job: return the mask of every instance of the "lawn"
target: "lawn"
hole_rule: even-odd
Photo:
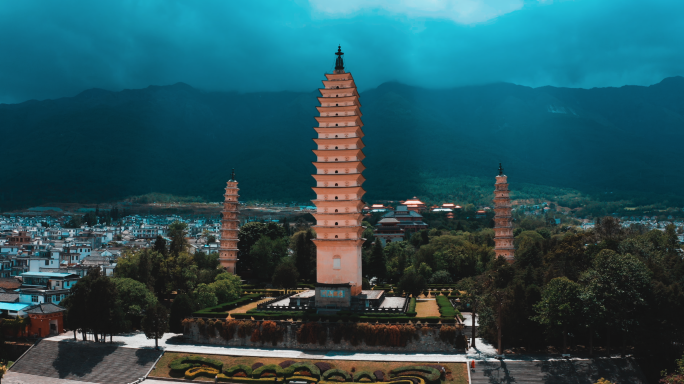
[[[418,299],[416,303],[416,307],[417,317],[440,316],[439,310],[439,306],[437,304],[435,299]]]
[[[342,369],[348,372],[365,370],[372,372],[379,370],[385,371],[387,381],[389,375],[389,371],[395,368],[411,365],[428,365],[437,364],[437,362],[426,363],[400,362],[356,361],[339,360],[329,359],[303,359],[271,358],[213,355],[190,354],[184,353],[168,352],[164,354],[150,374],[150,377],[178,377],[170,375],[170,370],[168,366],[171,361],[179,357],[194,355],[222,361],[225,367],[231,367],[240,364],[251,366],[256,363],[261,363],[265,365],[272,364],[278,364],[289,359],[296,362],[308,362],[312,363],[321,362],[326,362],[332,364],[335,368]],[[468,384],[468,380],[467,367],[465,363],[438,363],[446,369],[446,380],[443,381],[444,384]],[[194,381],[204,381],[213,382],[213,379],[197,377]]]

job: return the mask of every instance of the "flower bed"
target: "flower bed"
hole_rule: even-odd
[[[421,366],[415,365],[413,366],[406,366],[394,369],[390,371],[390,376],[393,377],[404,375],[414,376],[414,375],[423,377],[429,384],[438,383],[440,382],[441,372],[434,368],[426,366]]]
[[[316,360],[238,356],[202,355],[190,355],[168,351],[161,359],[150,374],[151,378],[157,377],[166,378],[171,377],[183,379],[185,372],[171,371],[169,366],[181,359],[191,358],[196,361],[200,358],[217,361],[223,364],[223,372],[218,374],[218,380],[222,382],[230,382],[244,384],[271,384],[278,373],[278,383],[290,380],[305,381],[311,384],[327,384],[361,382],[370,383],[374,376],[376,382],[399,384],[467,384],[467,371],[465,363],[442,363],[438,366],[446,368],[446,376],[441,378],[441,383],[426,383],[428,374],[424,372],[408,370],[396,375],[388,374],[391,370],[413,366],[424,367],[430,364],[433,368],[438,367],[437,362],[425,364],[416,364],[396,362],[390,362],[333,360]],[[190,367],[202,372],[195,381],[213,379],[217,373],[208,370],[209,366]],[[253,374],[257,369],[261,372],[258,378]],[[311,373],[316,373],[317,368],[320,379]],[[372,372],[373,376],[364,375],[365,372]],[[189,364],[186,360],[179,364]],[[436,328],[431,332],[439,332]],[[258,367],[252,370],[252,366]],[[273,367],[278,366],[280,370]]]
[[[173,371],[181,372],[185,372],[190,368],[206,366],[213,368],[220,372],[224,364],[220,361],[216,360],[199,356],[187,356],[178,358],[170,362],[168,366]]]
[[[183,376],[187,379],[193,379],[197,377],[203,377],[214,378],[220,373],[218,369],[207,367],[195,367],[187,370]]]

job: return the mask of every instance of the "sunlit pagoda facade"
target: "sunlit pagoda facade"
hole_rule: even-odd
[[[229,272],[235,274],[236,270],[238,247],[238,235],[239,229],[238,208],[239,188],[237,187],[238,183],[235,178],[235,173],[233,168],[230,181],[229,179],[225,190],[222,217],[221,237],[220,241],[219,258],[220,264]]]
[[[349,302],[351,296],[361,294],[362,286],[362,224],[364,203],[361,199],[365,192],[362,185],[365,180],[362,173],[365,168],[362,163],[364,156],[362,149],[364,147],[359,95],[351,73],[345,72],[342,49],[338,47],[335,69],[332,74],[327,74],[320,92],[316,130],[317,136],[314,140],[317,147],[314,151],[316,172],[313,176],[316,182],[314,203],[317,209],[314,215],[317,223],[314,227],[317,237],[314,241],[317,248],[317,273],[316,306],[336,305],[337,300]]]
[[[340,310],[350,310],[361,313],[406,313],[409,301],[403,297],[385,297],[384,290],[362,290],[362,246],[365,240],[362,235],[364,229],[361,225],[365,203],[361,200],[365,192],[362,186],[365,180],[362,174],[364,170],[363,136],[359,97],[352,75],[344,70],[343,52],[338,46],[335,69],[332,74],[327,74],[320,92],[317,122],[314,154],[316,173],[312,175],[316,183],[313,189],[316,195],[314,216],[316,220],[314,241],[317,251],[317,282],[314,290],[303,291],[257,306],[261,310],[299,310],[314,309],[319,313],[335,313]]]
[[[495,223],[494,229],[495,233],[495,249],[496,257],[503,257],[508,263],[514,263],[514,240],[512,224],[510,193],[507,180],[507,176],[503,174],[503,168],[500,163],[499,168],[499,173],[496,177],[494,196],[494,206],[495,215],[494,219]]]

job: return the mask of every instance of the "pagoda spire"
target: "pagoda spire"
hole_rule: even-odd
[[[236,169],[232,168],[231,178],[230,181],[236,181],[235,178],[235,170]]]
[[[334,54],[337,55],[335,66],[335,70],[334,72],[335,74],[339,74],[344,73],[344,66],[343,57],[344,53],[341,51],[341,47],[342,46],[338,45],[338,51]]]
[[[514,263],[514,238],[512,228],[512,221],[510,196],[510,192],[508,188],[507,176],[503,174],[503,168],[500,162],[499,167],[499,173],[496,177],[495,189],[494,193],[495,215],[494,219],[495,223],[494,229],[495,233],[495,249],[496,257],[503,257],[508,263]]]

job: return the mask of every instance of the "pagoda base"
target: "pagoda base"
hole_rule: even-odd
[[[308,290],[294,294],[282,296],[262,304],[258,304],[258,309],[266,312],[275,311],[303,311],[325,315],[331,315],[341,311],[348,311],[364,315],[369,315],[381,313],[405,313],[408,308],[409,298],[399,297],[385,297],[384,290],[363,290],[357,295],[350,295],[350,284],[322,284],[318,283],[314,290]]]

